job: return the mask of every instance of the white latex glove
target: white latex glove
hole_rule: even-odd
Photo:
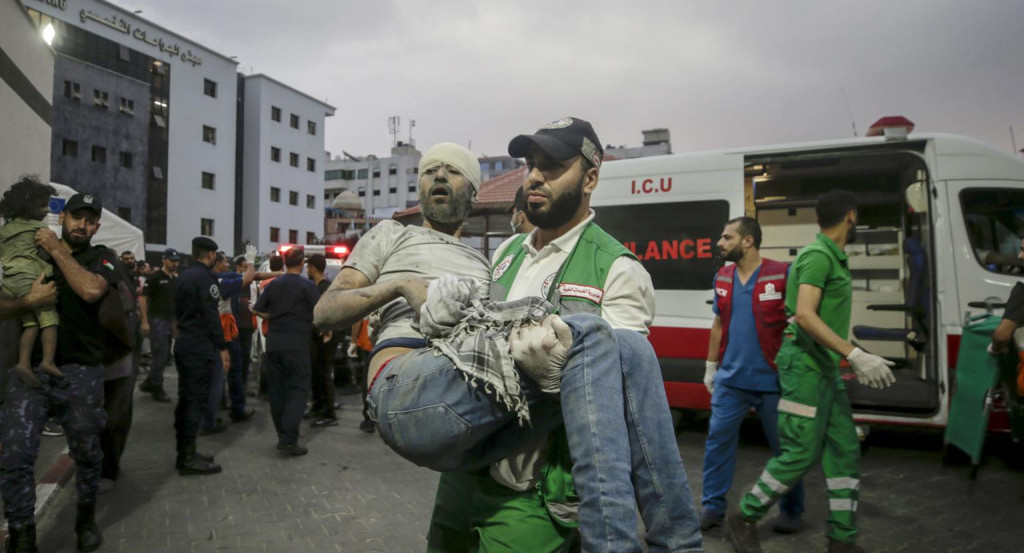
[[[894,363],[876,355],[865,352],[858,347],[847,356],[847,360],[855,373],[860,382],[873,388],[880,389],[887,388],[896,381],[890,368]]]
[[[709,394],[713,393],[714,381],[714,376],[718,369],[720,363],[711,361],[705,361],[705,373],[703,382],[709,393]]]
[[[254,263],[256,257],[257,251],[256,247],[252,244],[248,244],[245,249],[244,254],[243,254],[246,261],[250,265]]]
[[[357,344],[350,342],[347,348],[346,354],[350,358],[358,358],[358,353]]]
[[[561,371],[566,361],[568,349],[572,342],[571,329],[556,315],[549,315],[541,323],[522,326],[510,336],[510,352],[520,370],[540,385],[542,391],[554,394],[560,391]]]
[[[1006,353],[1006,349],[1005,346],[1002,350],[996,351],[994,350],[993,346],[994,345],[990,342],[987,347],[987,351],[990,355],[997,356]]]

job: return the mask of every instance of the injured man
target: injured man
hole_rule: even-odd
[[[398,454],[419,465],[439,471],[482,468],[516,453],[563,423],[573,464],[572,475],[580,498],[579,527],[588,551],[640,551],[635,515],[639,507],[649,551],[701,551],[701,536],[664,393],[657,357],[645,336],[633,330],[613,329],[603,318],[590,314],[552,315],[553,305],[539,296],[499,303],[485,299],[491,275],[486,258],[457,238],[479,184],[480,166],[471,153],[456,144],[439,143],[421,157],[419,199],[424,221],[422,228],[385,220],[360,239],[339,275],[317,305],[313,322],[322,329],[346,327],[372,313],[379,317],[369,369],[368,406],[383,439]]]

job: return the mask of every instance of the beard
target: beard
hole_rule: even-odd
[[[61,238],[74,249],[77,250],[89,246],[91,240],[91,236],[87,234],[83,235],[72,234],[66,227],[62,227]]]
[[[530,202],[526,202],[524,212],[527,218],[534,226],[544,229],[554,229],[562,226],[569,222],[578,211],[583,201],[583,186],[585,178],[585,174],[580,177],[576,186],[559,196],[552,199],[549,207],[545,211]]]
[[[447,202],[435,203],[431,197],[430,190],[433,186],[426,189],[421,188],[419,195],[420,208],[424,218],[432,222],[448,225],[458,223],[466,220],[471,209],[472,197],[472,187],[464,187],[460,192],[448,185],[449,192]]]
[[[739,245],[731,250],[725,251],[720,249],[718,257],[726,261],[736,263],[744,257]]]

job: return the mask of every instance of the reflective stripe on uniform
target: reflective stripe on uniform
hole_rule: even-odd
[[[854,490],[859,489],[859,479],[850,477],[841,477],[839,478],[830,478],[826,479],[826,483],[829,490],[838,490],[849,489]]]
[[[716,281],[721,281],[730,283],[732,282],[732,278],[722,275],[720,275],[716,277]]]
[[[778,411],[793,414],[810,418],[816,418],[817,407],[806,405],[798,403],[785,399],[780,399],[778,405]]]
[[[758,278],[758,282],[769,280],[780,280],[785,278],[786,274],[774,274],[762,276]]]
[[[762,505],[768,505],[771,500],[769,496],[764,492],[761,489],[757,483],[751,488],[751,494],[755,496],[759,500]]]
[[[773,492],[780,493],[788,488],[780,482],[772,475],[765,469],[760,476],[760,480],[772,490]]]
[[[830,511],[856,511],[857,501],[850,499],[829,499],[829,507]]]

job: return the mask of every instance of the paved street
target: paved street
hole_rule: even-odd
[[[319,430],[302,427],[309,456],[282,460],[274,454],[275,439],[267,403],[251,400],[258,413],[252,421],[234,425],[220,435],[200,438],[200,450],[214,453],[226,472],[210,477],[178,477],[173,469],[172,405],[158,404],[137,392],[135,421],[123,464],[124,474],[114,491],[101,497],[98,518],[106,539],[102,552],[342,552],[423,552],[437,474],[416,467],[392,454],[376,436],[359,432],[358,396],[341,396],[340,426]],[[1024,551],[1024,480],[1019,451],[1016,469],[1007,465],[1012,458],[1008,441],[997,439],[976,483],[969,482],[965,466],[943,467],[941,461],[939,434],[875,429],[864,461],[860,514],[863,544],[869,551],[898,552]],[[809,476],[807,501],[809,529],[795,537],[775,536],[763,525],[764,550],[770,553],[824,551],[823,525],[825,510],[823,475],[817,470]],[[74,552],[74,505],[73,483],[67,484],[40,524],[40,551]],[[732,503],[755,479],[768,455],[755,423],[744,428],[739,473],[730,499]],[[698,498],[705,423],[699,416],[685,419],[677,440]],[[705,547],[711,553],[732,551],[719,528],[706,534]],[[167,388],[174,391],[173,371]]]

